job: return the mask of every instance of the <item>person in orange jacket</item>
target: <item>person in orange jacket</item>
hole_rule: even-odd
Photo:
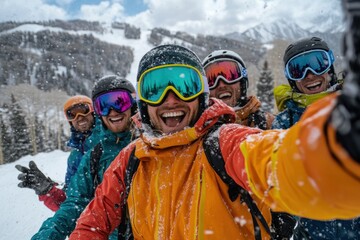
[[[248,88],[248,78],[246,65],[240,55],[233,51],[229,50],[215,50],[205,57],[202,63],[204,67],[205,72],[208,82],[210,93],[210,97],[214,97],[220,99],[233,108],[236,113],[236,122],[243,125],[253,127],[257,127],[264,130],[266,129],[270,129],[274,118],[273,114],[260,110],[261,103],[256,96],[248,96],[247,92]]]
[[[121,151],[106,171],[102,184],[97,188],[95,197],[79,218],[70,239],[105,239],[128,215],[134,239],[252,239],[270,239],[271,233],[265,224],[271,222],[270,209],[315,219],[352,218],[360,214],[360,205],[358,200],[360,196],[360,147],[352,149],[350,145],[360,143],[350,139],[344,146],[343,139],[359,138],[359,105],[353,105],[352,100],[360,100],[345,93],[341,96],[333,95],[318,102],[308,108],[304,119],[288,130],[264,130],[228,123],[235,120],[235,111],[220,100],[213,99],[214,104],[207,106],[209,90],[201,62],[195,54],[185,47],[174,45],[163,45],[154,48],[145,54],[139,64],[137,80],[137,98],[143,132],[138,139],[134,141]],[[207,158],[204,140],[218,139],[219,148],[226,172],[237,185],[242,187],[241,193],[250,198],[250,206],[248,199],[230,198],[228,186],[210,163],[217,160]],[[138,168],[131,178],[131,187],[125,183],[129,175],[128,168],[134,156],[138,159]],[[333,126],[343,119],[355,131],[340,131]],[[341,111],[348,111],[350,118],[341,118],[335,117]],[[220,124],[218,128],[213,126]]]

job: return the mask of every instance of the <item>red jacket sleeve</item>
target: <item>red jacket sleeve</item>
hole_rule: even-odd
[[[86,208],[79,218],[75,229],[71,234],[69,239],[108,239],[108,237],[121,222],[122,211],[122,207],[124,203],[125,189],[125,185],[124,180],[126,167],[129,160],[129,157],[135,145],[130,144],[120,152],[118,156],[114,160],[104,174],[103,182],[97,187],[94,198]]]
[[[50,191],[46,194],[42,195],[39,195],[39,201],[45,202],[44,203],[44,205],[54,212],[58,210],[62,202],[63,202],[66,200],[66,196],[65,192],[61,189],[59,189],[54,185]]]

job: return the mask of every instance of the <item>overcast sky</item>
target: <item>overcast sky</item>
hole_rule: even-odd
[[[223,34],[237,31],[242,32],[248,28],[264,22],[269,22],[279,18],[284,18],[290,21],[292,20],[302,27],[307,28],[313,26],[313,21],[322,17],[320,21],[325,21],[330,18],[337,18],[342,19],[341,6],[341,0],[218,0],[109,0],[105,1],[95,0],[1,0],[0,21],[33,21],[55,19],[82,19],[105,22],[118,21],[125,21],[142,28],[162,27],[174,31],[185,31],[189,33],[218,34]]]

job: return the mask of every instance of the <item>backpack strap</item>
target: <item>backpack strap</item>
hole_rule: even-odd
[[[100,159],[102,155],[103,150],[102,145],[101,143],[98,143],[93,149],[91,152],[90,159],[90,168],[91,174],[93,178],[94,186],[94,190],[99,185],[100,181],[98,173]]]
[[[220,148],[219,139],[217,134],[213,134],[221,125],[217,124],[208,132],[204,139],[203,144],[204,151],[207,158],[210,164],[216,172],[219,175],[223,182],[227,184],[229,188],[228,191],[229,197],[231,201],[235,201],[240,193],[240,201],[245,202],[249,209],[252,217],[254,228],[255,240],[262,240],[258,219],[263,226],[268,234],[273,238],[273,234],[270,229],[261,212],[251,197],[248,191],[247,191],[236,183],[227,173],[225,169],[225,163],[221,153]]]
[[[134,148],[130,155],[127,167],[125,173],[125,192],[124,201],[122,205],[122,219],[120,224],[118,227],[118,239],[125,240],[129,240],[133,239],[133,237],[130,219],[128,215],[127,199],[129,194],[132,180],[134,174],[137,170],[140,161],[139,160],[135,155],[135,149],[137,148]]]
[[[265,112],[259,110],[253,113],[250,113],[248,117],[248,126],[252,126],[251,123],[254,123],[254,127],[261,128],[259,129],[266,130],[267,128],[267,120]]]

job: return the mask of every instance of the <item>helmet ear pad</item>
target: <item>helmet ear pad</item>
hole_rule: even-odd
[[[240,80],[239,85],[240,83],[240,97],[238,101],[238,105],[241,107],[242,107],[246,104],[248,100],[247,99],[247,92],[248,86],[249,84],[248,79],[249,78],[245,77],[244,78]]]
[[[330,68],[330,70],[328,72],[331,78],[330,82],[330,86],[331,86],[335,85],[338,81],[337,74],[336,75],[335,71],[333,64]]]
[[[140,115],[140,116],[142,123],[146,124],[151,125],[150,120],[150,119],[147,109],[147,103],[141,100],[138,100],[137,103],[138,108]]]

